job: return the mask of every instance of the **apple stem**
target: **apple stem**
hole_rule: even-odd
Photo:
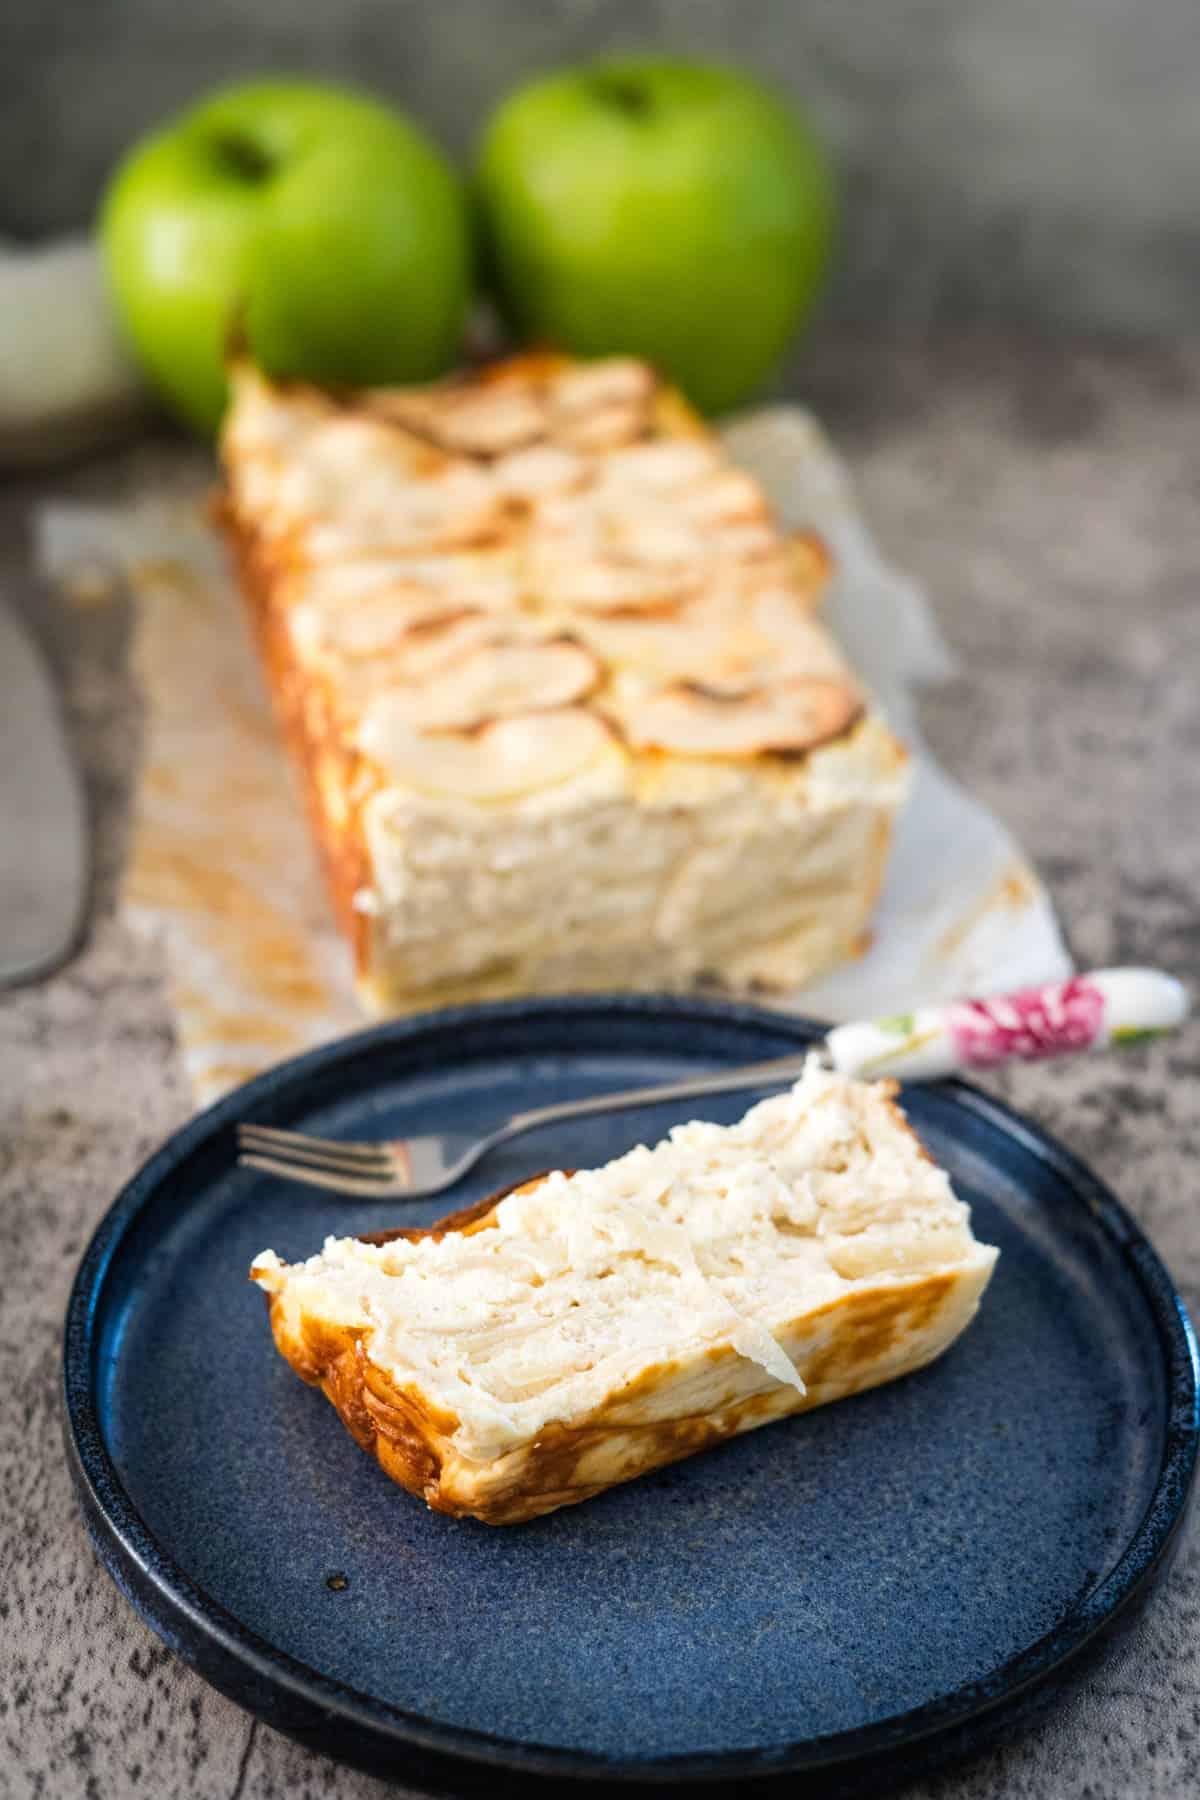
[[[652,110],[652,100],[648,92],[631,78],[609,71],[601,71],[594,75],[592,81],[593,91],[602,99],[631,118],[642,118],[648,116]]]
[[[262,148],[245,137],[232,134],[222,134],[214,139],[214,149],[229,171],[248,183],[262,182],[273,173],[274,161]]]

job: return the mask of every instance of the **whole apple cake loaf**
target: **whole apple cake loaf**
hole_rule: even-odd
[[[701,980],[780,991],[795,987],[859,947],[880,885],[892,824],[906,788],[906,756],[815,615],[830,560],[815,536],[783,532],[758,485],[649,367],[625,358],[582,363],[538,352],[423,388],[336,393],[269,381],[248,365],[237,366],[223,440],[224,510],[275,700],[301,768],[340,921],[352,942],[363,1001],[384,1012],[501,995],[603,987],[680,987]]]
[[[265,1250],[250,1273],[267,1293],[276,1348],[306,1381],[322,1388],[353,1435],[395,1480],[438,1510],[502,1525],[536,1517],[739,1433],[902,1376],[939,1356],[970,1323],[991,1275],[997,1252],[973,1238],[967,1209],[907,1126],[890,1083],[866,1084],[823,1072],[813,1063],[792,1091],[762,1102],[731,1128],[693,1121],[597,1170],[547,1174],[430,1228],[401,1230],[371,1241],[330,1237],[320,1252],[294,1265]]]

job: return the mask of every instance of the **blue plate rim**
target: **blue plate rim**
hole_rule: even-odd
[[[95,1227],[73,1281],[63,1331],[64,1437],[71,1471],[90,1533],[107,1571],[153,1629],[186,1655],[189,1640],[210,1645],[260,1684],[371,1739],[375,1752],[417,1750],[465,1764],[539,1777],[620,1782],[680,1783],[840,1769],[961,1729],[1050,1678],[1093,1646],[1152,1584],[1183,1524],[1200,1450],[1200,1350],[1183,1298],[1139,1224],[1112,1192],[1072,1151],[1014,1109],[962,1080],[940,1081],[935,1089],[1048,1165],[1093,1215],[1127,1259],[1153,1318],[1163,1356],[1167,1408],[1162,1466],[1147,1510],[1111,1571],[1051,1631],[976,1681],[871,1725],[776,1746],[620,1760],[576,1749],[507,1738],[429,1719],[333,1679],[261,1638],[191,1580],[147,1528],[108,1454],[95,1398],[96,1321],[104,1282],[120,1243],[161,1184],[207,1142],[328,1067],[430,1033],[553,1015],[671,1015],[763,1029],[809,1044],[826,1029],[813,1020],[769,1008],[699,996],[615,993],[523,999],[430,1011],[367,1027],[275,1065],[205,1108],[167,1139],[123,1187]],[[156,1605],[144,1604],[138,1590],[153,1593]]]

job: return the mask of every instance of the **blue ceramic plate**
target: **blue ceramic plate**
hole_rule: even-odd
[[[1116,1200],[1066,1152],[995,1102],[957,1083],[908,1092],[909,1114],[1002,1258],[978,1319],[943,1361],[901,1382],[761,1431],[530,1525],[501,1531],[428,1513],[357,1449],[322,1396],[304,1387],[272,1349],[263,1297],[245,1279],[252,1256],[268,1244],[289,1259],[309,1254],[328,1232],[374,1231],[397,1221],[397,1206],[343,1201],[236,1168],[233,1124],[242,1118],[349,1137],[480,1126],[528,1105],[786,1053],[813,1033],[779,1014],[694,1000],[599,998],[472,1009],[386,1025],[279,1067],[193,1121],[148,1164],[112,1206],[85,1255],[69,1306],[65,1359],[68,1442],[83,1505],[105,1565],[152,1627],[217,1685],[274,1724],[333,1753],[446,1790],[526,1793],[533,1779],[669,1782],[804,1772],[843,1791],[979,1741],[1056,1689],[1144,1600],[1168,1562],[1192,1478],[1197,1439],[1196,1350],[1181,1300],[1145,1238]],[[405,1209],[420,1222],[550,1164],[594,1164],[667,1130],[680,1112],[659,1108],[552,1129],[492,1159],[455,1193]],[[687,1106],[719,1121],[739,1116],[746,1095]]]

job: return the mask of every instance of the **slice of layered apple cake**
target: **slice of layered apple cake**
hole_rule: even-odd
[[[438,1510],[503,1525],[533,1518],[745,1431],[902,1376],[939,1357],[970,1323],[991,1275],[997,1252],[973,1238],[968,1211],[911,1131],[894,1101],[894,1085],[853,1082],[812,1065],[793,1090],[758,1104],[734,1127],[694,1121],[595,1170],[546,1174],[431,1227],[385,1233],[371,1241],[329,1237],[318,1254],[291,1265],[265,1250],[250,1271],[268,1296],[275,1345],[299,1375],[325,1392],[352,1434],[395,1480]]]

